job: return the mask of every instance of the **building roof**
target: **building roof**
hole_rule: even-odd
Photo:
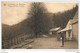
[[[73,18],[74,19],[78,19],[78,11],[77,11]]]
[[[56,33],[64,32],[70,30],[72,30],[72,28],[65,28],[61,30]]]
[[[56,28],[53,28],[48,31],[56,31],[60,29],[60,27]]]
[[[69,21],[72,23],[70,24],[78,23],[78,19],[73,19]]]
[[[58,33],[69,30],[72,30],[72,28],[71,24],[77,23],[78,21],[78,11],[77,11],[74,17],[72,18],[74,19],[70,19],[68,22],[67,26],[63,29],[57,32]]]
[[[72,28],[71,23],[72,19],[68,21],[67,26],[63,29],[57,32],[58,33],[69,30],[73,29]]]
[[[78,23],[78,10],[75,15],[71,21],[71,24]]]

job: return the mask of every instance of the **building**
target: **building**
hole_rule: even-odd
[[[52,35],[56,35],[58,30],[61,28],[59,27],[57,28],[53,28],[49,30],[49,34]]]
[[[63,29],[57,32],[59,35],[62,31],[64,35],[66,39],[67,40],[72,40],[72,28],[71,21],[70,19],[66,27]]]
[[[72,32],[73,36],[73,39],[77,41],[78,41],[78,28],[79,30],[78,25],[78,12],[77,10],[75,17],[74,15],[74,19],[72,21],[72,30],[73,34]]]
[[[58,36],[60,36],[60,33],[63,32],[66,40],[77,40],[78,42],[78,12],[76,12],[75,17],[74,15],[73,19],[70,19],[67,24],[67,26],[63,29],[57,32]]]

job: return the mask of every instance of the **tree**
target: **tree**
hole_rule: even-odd
[[[49,17],[47,16],[47,12],[46,8],[45,8],[43,3],[39,2],[37,3],[35,2],[31,4],[31,7],[29,11],[29,12],[28,24],[29,22],[28,26],[30,27],[32,34],[33,32],[36,38],[39,34],[47,32],[49,28],[50,23],[49,22]]]
[[[63,12],[59,12],[55,14],[54,13],[53,19],[54,25],[57,27],[65,28],[69,20],[69,19],[73,19],[73,18],[75,14],[77,10],[78,12],[78,5],[76,5],[76,6],[69,10]]]

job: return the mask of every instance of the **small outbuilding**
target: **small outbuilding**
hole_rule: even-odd
[[[60,30],[60,27],[56,27],[58,28],[53,28],[49,30],[49,34],[52,35],[56,35],[58,30]]]

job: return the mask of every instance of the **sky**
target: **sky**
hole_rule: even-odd
[[[1,9],[2,13],[2,16],[1,14],[2,18],[2,24],[13,25],[17,24],[22,21],[28,17],[28,15],[27,15],[30,9],[31,2],[2,2],[2,11]],[[77,3],[58,3],[48,2],[44,2],[45,8],[47,8],[48,12],[53,13],[62,12],[73,8]]]

